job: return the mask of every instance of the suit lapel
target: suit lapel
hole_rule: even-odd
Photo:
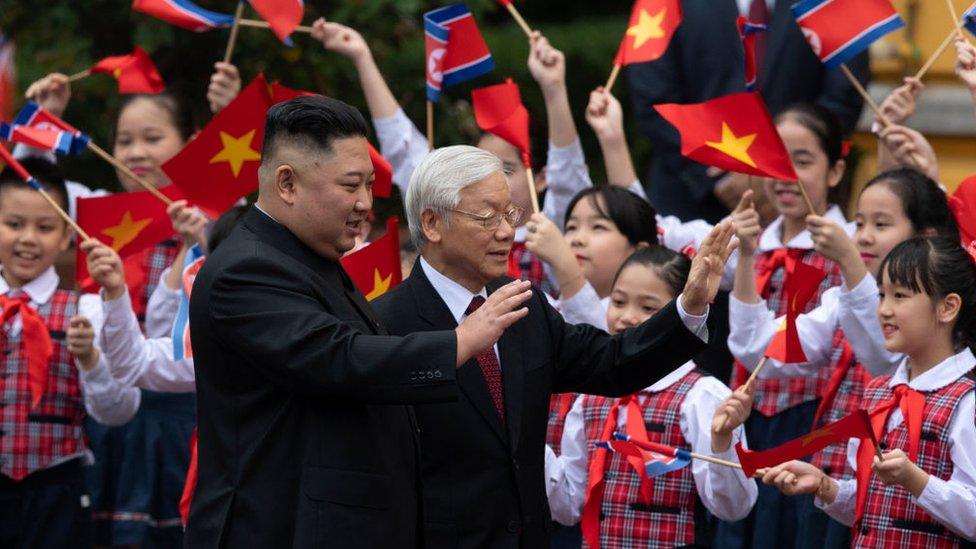
[[[767,32],[764,66],[760,68],[760,78],[764,84],[770,82],[770,75],[775,74],[777,64],[781,61],[783,49],[783,43],[792,25],[796,25],[790,9],[791,2],[783,0],[778,0],[774,6]]]

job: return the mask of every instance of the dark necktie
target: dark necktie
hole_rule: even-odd
[[[767,4],[767,0],[752,0],[749,9],[748,18],[753,23],[767,25],[769,24],[769,13]],[[768,32],[755,33],[755,52],[757,83],[763,72],[763,67],[766,45],[766,37]]]
[[[490,346],[477,355],[476,359],[486,382],[496,409],[503,424],[505,421],[503,386],[499,362],[494,350],[493,346]],[[485,302],[485,298],[480,296],[474,296],[466,311],[465,315],[470,315],[475,311]]]

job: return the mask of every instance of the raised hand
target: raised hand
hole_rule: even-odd
[[[531,285],[528,281],[513,281],[493,292],[481,306],[471,314],[456,328],[457,340],[457,366],[459,367],[482,351],[493,346],[507,328],[528,314],[528,308],[520,306],[532,296]]]
[[[758,245],[759,237],[762,231],[761,219],[753,201],[754,191],[748,188],[740,197],[738,204],[731,214],[731,219],[735,226],[735,231],[739,244],[739,253],[745,255],[753,255]]]
[[[966,85],[970,92],[976,94],[976,48],[962,37],[958,37],[955,42],[956,52],[955,75]]]
[[[200,210],[194,207],[189,207],[186,200],[179,200],[174,202],[167,207],[167,212],[173,224],[174,231],[182,237],[184,244],[191,246],[194,244],[199,244],[206,249],[207,245],[207,239],[205,230],[209,220]]]
[[[738,243],[732,239],[736,228],[731,220],[726,220],[715,226],[703,242],[693,260],[687,281],[681,296],[681,305],[686,312],[692,315],[699,316],[705,314],[707,305],[713,300],[718,291],[726,262],[729,256]]]
[[[67,75],[59,73],[52,73],[31,84],[24,93],[26,98],[37,103],[43,108],[56,116],[62,117],[71,96],[70,82]]]
[[[211,112],[215,114],[228,105],[237,96],[240,91],[242,82],[238,69],[233,64],[220,62],[214,64],[215,70],[211,77],[206,96],[210,107]]]
[[[551,266],[561,293],[567,297],[574,295],[584,286],[585,280],[583,272],[568,242],[555,224],[542,213],[534,213],[526,223],[527,234],[525,242],[526,248],[540,259]]]
[[[69,326],[67,332],[66,339],[69,352],[73,355],[76,361],[81,368],[86,371],[90,370],[97,365],[99,357],[99,353],[94,347],[94,342],[95,332],[90,320],[83,316],[78,315],[73,317],[69,321]]]
[[[531,74],[543,90],[565,86],[565,75],[566,69],[564,53],[553,47],[541,33],[534,31],[530,39],[530,50],[527,64]]]
[[[624,137],[623,112],[620,102],[608,91],[601,86],[591,92],[585,114],[586,121],[601,140]]]
[[[330,22],[323,18],[319,18],[312,24],[312,37],[321,42],[326,50],[335,52],[355,62],[371,55],[370,48],[360,33],[350,27],[338,23]]]
[[[933,148],[926,138],[919,132],[908,127],[892,124],[886,128],[882,129],[878,136],[881,141],[890,153],[892,158],[898,165],[916,170],[938,182],[938,162]],[[884,166],[891,169],[896,166]]]
[[[123,295],[126,289],[124,268],[120,256],[111,248],[94,239],[88,239],[81,244],[81,250],[87,254],[87,267],[91,276],[104,290],[106,300],[113,300]]]
[[[892,124],[901,124],[911,116],[916,111],[916,100],[924,88],[924,86],[920,80],[914,77],[905,77],[903,85],[896,88],[887,96],[880,106],[881,111]]]
[[[753,394],[754,390],[751,386],[747,389],[742,386],[721,402],[716,409],[713,417],[711,442],[713,454],[727,451],[731,445],[732,434],[736,428],[745,423],[751,412],[753,404]]]

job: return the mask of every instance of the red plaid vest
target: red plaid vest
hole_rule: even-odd
[[[876,475],[871,475],[863,517],[852,529],[852,547],[925,548],[960,547],[962,540],[933,519],[913,502],[908,492],[900,486],[885,486]],[[923,421],[917,465],[930,475],[945,480],[950,478],[953,468],[948,437],[952,414],[961,399],[976,387],[971,376],[964,376],[940,389],[925,393],[925,406],[922,413]],[[880,376],[870,381],[865,389],[864,408],[871,411],[894,395],[888,385],[891,376]],[[904,422],[896,428],[885,433],[880,439],[883,449],[908,448],[908,433]]]
[[[557,457],[561,454],[561,439],[565,424],[566,417],[578,395],[574,393],[551,394],[547,427],[546,442],[552,449]]]
[[[159,281],[163,271],[172,264],[180,249],[180,241],[174,237],[157,244],[144,255],[141,267],[144,277],[140,288],[134,288],[130,285],[130,292],[139,298],[132,301],[141,327],[145,320],[145,313],[148,302]]]
[[[754,409],[765,416],[770,417],[793,407],[818,398],[824,381],[818,376],[778,379],[757,379],[754,383]],[[804,312],[809,312],[819,305],[821,294],[829,288],[841,284],[842,280],[839,267],[834,262],[811,250],[796,250],[800,260],[809,265],[822,269],[828,273],[814,297],[807,306]],[[785,315],[787,304],[783,299],[783,286],[786,270],[782,265],[772,271],[768,291],[759,296],[766,300],[769,310],[774,311],[777,317]],[[770,271],[773,251],[766,251],[756,257],[756,270],[758,276]],[[735,389],[743,384],[748,375],[743,376],[744,369],[738,362],[735,367],[736,373],[732,384]]]
[[[31,473],[49,467],[54,461],[85,450],[85,444],[82,424],[85,413],[76,365],[66,345],[66,335],[70,318],[78,312],[78,294],[72,291],[57,289],[47,303],[37,306],[37,312],[46,322],[52,339],[53,351],[49,364],[47,388],[38,406],[32,410],[28,368],[20,333],[10,335],[11,322],[7,322],[0,336],[3,352],[0,370],[0,393],[3,397],[0,407],[0,473],[18,482]]]
[[[628,461],[619,454],[610,452],[605,473],[605,490],[601,513],[600,542],[604,549],[640,547],[653,548],[671,548],[695,543],[695,515],[697,492],[690,466],[651,479],[651,504],[642,500],[639,478]],[[683,449],[691,449],[680,428],[680,407],[691,388],[704,375],[694,369],[662,392],[641,391],[638,395],[649,440],[655,442]],[[583,395],[583,415],[589,460],[593,459],[593,443],[598,441],[607,416],[618,399],[588,395]]]
[[[524,242],[513,242],[510,252],[510,264],[517,266],[519,273],[518,278],[530,281],[534,287],[547,294],[553,297],[558,296],[558,290],[549,281],[544,269],[544,263],[537,257],[527,249]]]

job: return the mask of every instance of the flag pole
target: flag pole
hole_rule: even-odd
[[[151,184],[140,177],[124,164],[91,141],[86,145],[90,150],[137,183],[168,206],[172,204],[173,200],[168,197]]]
[[[82,79],[91,75],[90,69],[87,69],[73,74],[68,77],[68,82],[73,82]]]
[[[526,36],[531,38],[532,33],[531,29],[512,2],[505,3],[506,8],[524,32]]]
[[[954,30],[949,33],[940,45],[916,74],[915,78],[921,80],[926,73],[934,64],[937,60],[953,42],[954,39],[957,35],[957,31]]]
[[[880,108],[877,104],[845,64],[841,64],[840,68],[846,77],[875,115],[884,127],[886,128],[892,125],[889,119],[881,112]],[[910,157],[917,168],[921,169],[921,161],[915,152],[911,152]]]
[[[6,148],[0,146],[0,158],[16,172],[27,183],[42,196],[46,202],[54,208],[62,219],[74,230],[86,240],[90,237],[78,224],[50,195],[47,191],[40,187],[40,183],[29,174],[12,155]],[[30,183],[33,179],[34,184]]]
[[[810,214],[814,215],[818,215],[817,211],[815,210],[811,200],[805,188],[799,180],[796,183],[800,190],[803,199],[805,203],[809,210]]]
[[[230,63],[232,57],[236,42],[244,7],[244,1],[239,1],[236,8],[233,25],[232,25],[223,60],[224,63]]]
[[[527,179],[533,211],[535,213],[539,213],[540,210],[534,175],[531,165],[526,167],[526,173]]]
[[[621,64],[615,63],[604,87],[607,92],[611,91],[616,80],[619,75],[621,68]]]
[[[87,240],[91,238],[86,231],[83,230],[78,223],[65,212],[60,205],[57,204],[47,191],[41,188],[36,189],[47,202],[54,208],[55,208],[59,215],[75,232],[81,236],[83,240]]]
[[[768,361],[768,357],[764,355],[759,362],[745,383],[735,391],[742,391],[748,393],[752,384],[760,372]],[[714,434],[727,427],[730,417],[726,414],[724,419],[721,422],[721,426],[719,426],[719,417],[712,421],[712,430]]]
[[[242,27],[270,29],[270,25],[267,21],[243,18],[238,20],[238,25]],[[308,33],[312,33],[312,27],[310,26],[299,25],[293,29],[293,32]]]
[[[426,125],[428,145],[428,149],[429,151],[433,150],[434,146],[433,142],[434,138],[433,102],[427,99],[426,106]]]
[[[954,6],[952,0],[945,0],[951,17],[953,21],[955,26],[956,32],[960,37],[965,38],[962,27],[962,23]]]

